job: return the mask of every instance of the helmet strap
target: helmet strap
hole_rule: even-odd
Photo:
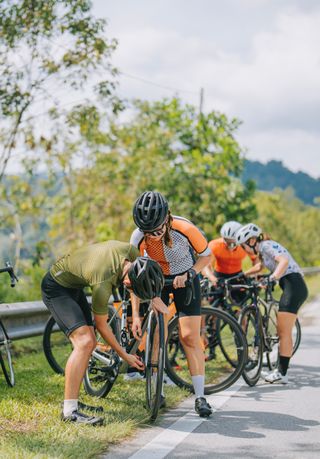
[[[252,245],[251,245],[247,243],[246,244],[253,250],[255,255],[256,255],[258,254],[256,249],[257,243],[259,241],[257,241]]]

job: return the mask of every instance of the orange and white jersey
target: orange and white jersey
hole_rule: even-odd
[[[170,235],[172,242],[172,247],[165,246],[164,238],[157,240],[152,237],[145,237],[143,232],[138,229],[134,230],[131,236],[130,243],[140,250],[141,255],[146,255],[158,262],[163,270],[164,275],[177,275],[187,271],[194,265],[195,260],[194,253],[200,256],[206,256],[211,255],[207,240],[196,226],[188,220],[182,217],[177,216],[173,216],[172,226],[170,230]]]

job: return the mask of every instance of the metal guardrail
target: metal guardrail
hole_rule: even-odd
[[[32,302],[26,302],[7,304],[0,304],[0,316],[8,332],[10,339],[15,340],[36,336],[42,335],[45,327],[46,322],[50,314],[48,310],[42,301],[34,301]],[[320,267],[309,267],[302,270],[304,274],[309,275],[320,273]]]
[[[50,314],[48,310],[42,301],[36,301],[32,302],[26,302],[7,304],[0,304],[0,316],[7,330],[9,336],[11,340],[15,340],[29,337],[42,335],[45,327],[46,322]]]

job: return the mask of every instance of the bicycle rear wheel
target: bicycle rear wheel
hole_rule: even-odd
[[[272,302],[269,307],[268,318],[266,330],[267,336],[267,341],[268,345],[271,350],[265,354],[267,354],[267,363],[270,370],[277,368],[279,363],[279,339],[277,331],[277,317],[279,305],[278,302]],[[297,318],[294,326],[292,332],[292,338],[293,346],[292,357],[298,349],[301,341],[301,327],[298,318]]]
[[[150,413],[150,420],[154,422],[157,417],[161,401],[161,396],[163,381],[165,354],[165,345],[164,322],[162,313],[156,314],[151,310],[148,320],[145,356],[146,378],[146,397],[147,407]]]
[[[293,356],[299,347],[301,342],[301,326],[299,321],[297,317],[293,330],[293,349],[292,356]]]
[[[205,367],[205,394],[215,393],[230,387],[240,377],[247,359],[247,345],[245,337],[237,321],[229,314],[219,309],[213,308],[202,308],[201,312],[202,318],[202,328],[206,330],[201,339],[206,362]],[[169,325],[166,352],[166,371],[171,380],[180,387],[188,389],[192,392],[194,391],[186,357],[182,346],[179,339],[179,326],[178,317],[174,317]],[[222,351],[222,347],[228,356],[228,360]]]
[[[113,350],[109,344],[105,342],[101,336],[96,331],[97,345],[90,358],[83,382],[85,391],[90,395],[101,398],[106,397],[112,388],[118,375],[121,364],[121,361],[117,353]],[[109,317],[113,317],[113,320],[109,324],[116,338],[120,343],[120,320],[113,307],[109,307]]]
[[[246,383],[250,386],[254,386],[258,381],[260,377],[263,361],[263,354],[264,348],[263,337],[262,322],[260,312],[255,306],[246,306],[242,311],[239,318],[239,322],[246,337],[248,348],[248,358],[243,371],[243,377]]]
[[[13,387],[15,383],[14,373],[10,349],[10,341],[4,326],[0,320],[0,364],[6,380],[8,386]]]
[[[72,346],[70,340],[66,336],[61,330],[52,315],[48,320],[45,327],[43,338],[43,348],[45,356],[49,364],[54,371],[58,374],[64,375],[64,371],[66,363],[72,351]]]

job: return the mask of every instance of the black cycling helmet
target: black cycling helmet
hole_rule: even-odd
[[[140,195],[136,202],[133,209],[133,218],[136,225],[141,231],[151,231],[157,228],[164,223],[166,218],[168,214],[168,204],[167,200],[163,197],[161,193],[157,192],[150,191],[146,191]]]
[[[161,295],[161,292],[164,286],[164,277],[160,265],[155,261],[147,257],[138,257],[132,264],[129,269],[128,274],[131,283],[131,287],[135,295],[139,297],[142,300],[150,300]]]

